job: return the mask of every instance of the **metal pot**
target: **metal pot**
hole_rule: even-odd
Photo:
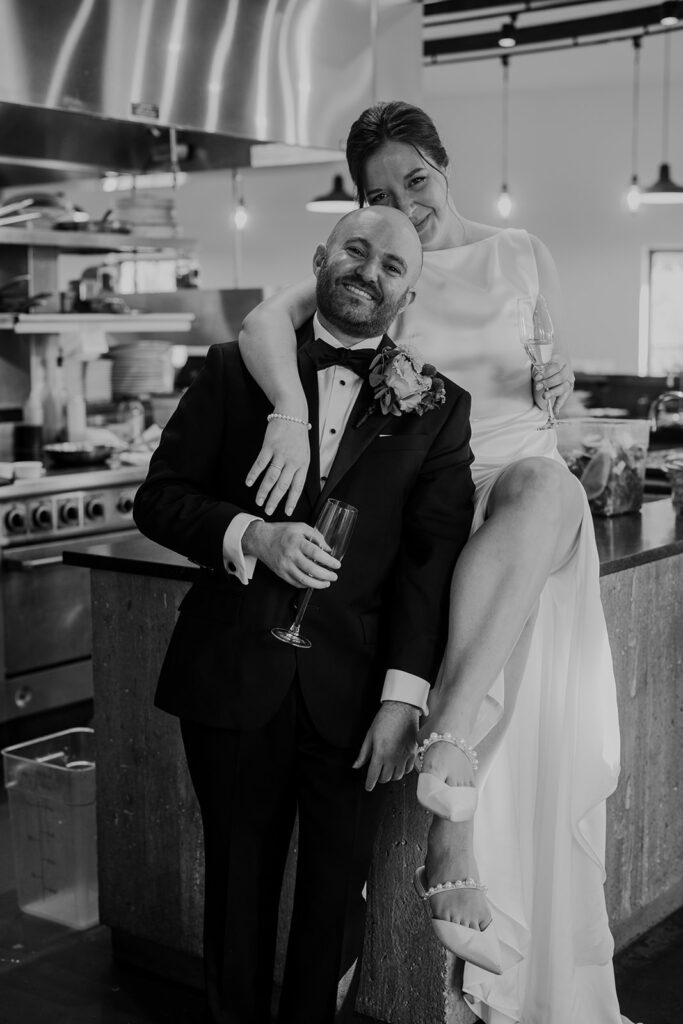
[[[677,390],[670,390],[659,395],[651,404],[648,415],[651,422],[651,428],[654,433],[664,427],[679,427],[683,432],[683,391]]]
[[[64,442],[45,445],[43,450],[57,467],[80,467],[104,463],[113,453],[113,447],[85,442]]]

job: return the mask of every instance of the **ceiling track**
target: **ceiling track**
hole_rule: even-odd
[[[526,27],[516,25],[517,46],[503,51],[498,44],[500,31],[429,39],[423,41],[423,55],[426,61],[439,59],[444,56],[452,57],[479,54],[479,59],[486,57],[499,57],[504,53],[512,54],[529,47],[541,48],[546,44],[556,44],[564,40],[564,48],[591,41],[613,41],[640,33],[673,30],[660,25],[661,4],[617,13]]]
[[[600,0],[530,0],[526,2],[510,0],[506,2],[492,3],[487,0],[471,0],[467,3],[462,3],[458,0],[424,0],[423,5],[423,19],[453,15],[457,15],[457,21],[471,21],[481,19],[530,13],[540,14],[544,12],[564,8],[585,6],[590,4],[594,6]],[[623,7],[624,0],[601,0],[602,4],[613,3]]]
[[[569,49],[575,49],[583,47],[603,45],[620,42],[630,42],[645,35],[654,38],[667,32],[675,32],[683,30],[683,25],[678,28],[662,29],[658,32],[652,31],[639,34],[631,32],[620,35],[614,35],[607,38],[577,40],[551,45],[522,49],[518,47],[489,53],[463,56],[423,58],[423,66],[429,67],[454,64],[463,64],[486,60],[501,60],[508,57],[511,61],[513,56],[517,59],[526,56],[551,53]]]

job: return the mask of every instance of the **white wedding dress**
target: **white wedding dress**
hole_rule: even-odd
[[[507,950],[508,967],[499,977],[466,963],[464,978],[464,996],[476,1015],[489,1024],[621,1024],[612,968],[613,941],[609,929],[604,897],[605,799],[616,787],[619,769],[619,736],[614,675],[599,590],[599,567],[591,516],[587,503],[579,540],[569,561],[550,577],[542,593],[528,661],[510,723],[482,787],[475,817],[475,852],[482,880],[487,883],[496,931]],[[538,295],[538,278],[532,245],[525,231],[506,229],[477,242],[450,250],[427,252],[416,299],[403,316],[393,337],[418,349],[423,357],[472,394],[473,477],[476,485],[474,531],[483,523],[490,491],[501,470],[517,459],[533,455],[560,461],[554,430],[536,430],[546,417],[532,402],[529,365],[517,331],[517,298]],[[490,690],[476,727],[479,740],[503,713],[503,675]]]

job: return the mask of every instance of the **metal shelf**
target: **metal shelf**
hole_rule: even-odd
[[[33,247],[44,247],[77,253],[149,251],[169,251],[174,253],[180,249],[194,248],[196,240],[174,235],[151,237],[120,233],[102,233],[34,228],[29,227],[25,228],[0,227],[0,245],[15,245]]]
[[[45,313],[43,314],[20,314],[16,316],[0,315],[0,328],[13,330],[17,335],[54,334],[77,331],[84,328],[100,327],[111,333],[155,333],[186,332],[190,330],[194,317],[193,313],[145,313],[124,315],[108,314],[61,314]]]

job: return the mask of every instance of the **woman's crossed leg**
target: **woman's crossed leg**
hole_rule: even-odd
[[[533,457],[517,461],[502,471],[491,492],[485,521],[463,549],[454,572],[451,588],[448,641],[438,689],[431,701],[425,732],[450,733],[477,745],[482,780],[508,724],[522,680],[540,596],[548,577],[565,563],[575,547],[584,509],[581,486],[562,464],[549,458]],[[435,816],[430,829],[426,865],[428,885],[478,876],[473,849],[473,820],[453,822]],[[433,896],[430,901],[434,917],[483,930],[491,919],[487,903],[480,889],[462,889]],[[458,747],[442,742],[432,745],[425,751],[423,770],[452,786],[476,785],[472,763]],[[472,734],[486,692],[505,668],[504,716],[483,739]]]

